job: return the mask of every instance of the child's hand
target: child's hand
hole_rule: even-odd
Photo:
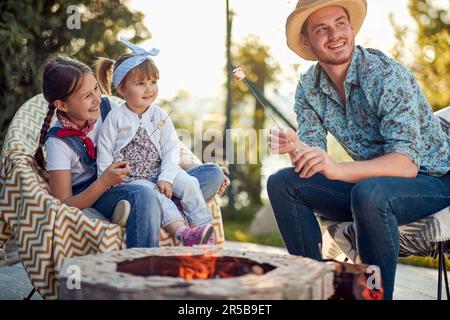
[[[223,194],[227,188],[230,184],[230,179],[228,178],[229,174],[229,171],[227,167],[221,167],[222,171],[223,170],[225,177],[225,178],[218,192],[219,194]]]
[[[163,180],[159,180],[157,183],[157,186],[160,192],[166,195],[167,198],[171,199],[172,197],[172,184],[168,182]]]
[[[102,174],[99,178],[99,180],[103,182],[107,188],[123,182],[125,181],[125,177],[129,174],[130,170],[130,168],[128,162],[124,161],[119,161],[111,164]]]

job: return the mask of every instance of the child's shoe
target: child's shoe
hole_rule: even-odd
[[[207,242],[207,245],[211,246],[215,246],[216,245],[216,241],[214,231],[211,235],[211,236]]]
[[[130,203],[126,200],[120,200],[117,204],[114,210],[111,220],[112,223],[120,225],[120,226],[125,228],[126,227],[128,218],[130,213],[131,207]]]
[[[209,241],[213,233],[214,229],[212,225],[208,223],[208,224],[202,226],[191,228],[185,228],[182,234],[181,235],[181,239],[180,239],[184,247],[185,246],[189,246],[205,244]]]

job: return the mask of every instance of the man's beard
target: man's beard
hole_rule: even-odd
[[[334,58],[329,55],[325,52],[320,51],[315,49],[311,44],[311,50],[315,55],[316,56],[318,61],[329,65],[341,65],[346,63],[351,60],[355,47],[354,43],[354,38],[352,39],[348,39],[351,41],[347,41],[347,42],[351,48],[351,52],[347,55],[349,56],[344,56],[340,58]]]

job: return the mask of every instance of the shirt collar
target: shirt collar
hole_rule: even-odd
[[[146,118],[150,117],[153,113],[154,108],[151,107],[153,106],[149,106],[146,111],[141,114],[141,118]],[[123,107],[126,113],[133,117],[139,118],[139,114],[134,112],[131,109],[130,110],[124,102]]]
[[[362,48],[360,46],[356,46],[354,51],[352,57],[346,76],[345,83],[350,83],[355,85],[359,85],[358,74],[358,67],[357,67],[360,63],[362,53],[361,52]],[[332,85],[330,80],[327,74],[319,64],[317,64],[316,77],[318,77],[316,83],[319,87],[318,89],[324,93],[324,94],[331,95],[331,91]]]
[[[358,75],[358,66],[360,65],[362,57],[362,49],[360,46],[356,46],[353,53],[351,62],[348,69],[346,77],[345,82],[357,85],[359,84]]]

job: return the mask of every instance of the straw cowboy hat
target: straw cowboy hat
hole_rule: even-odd
[[[348,12],[350,23],[356,36],[361,27],[367,12],[367,5],[366,0],[299,0],[295,10],[288,16],[286,23],[286,34],[288,47],[301,57],[307,60],[318,60],[310,49],[302,45],[300,39],[300,35],[303,24],[310,15],[319,9],[330,6],[339,6],[344,8]]]

